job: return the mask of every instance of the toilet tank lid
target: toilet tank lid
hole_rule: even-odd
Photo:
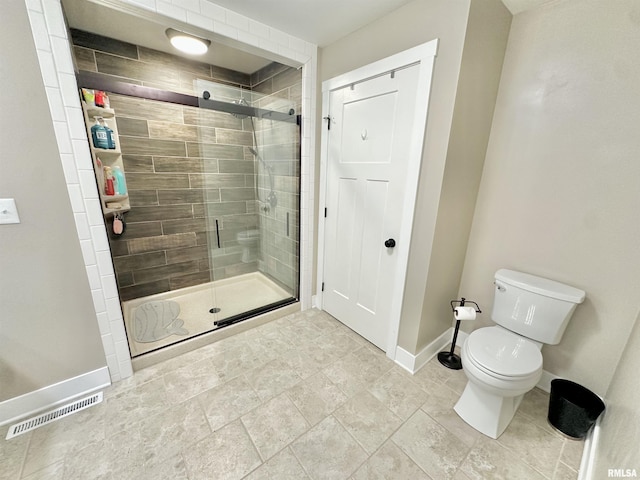
[[[581,290],[555,281],[525,273],[506,269],[499,269],[495,275],[495,279],[507,284],[538,294],[578,304],[584,301],[586,293]]]

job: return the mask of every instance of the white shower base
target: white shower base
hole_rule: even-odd
[[[283,300],[291,298],[291,294],[272,281],[260,272],[253,272],[228,279],[220,280],[182,289],[158,294],[123,302],[123,313],[128,336],[129,345],[132,357],[217,329],[214,322]],[[180,313],[178,317],[185,322],[183,327],[190,332],[186,335],[172,335],[161,340],[147,343],[136,342],[131,332],[133,332],[132,323],[134,316],[135,308],[147,302],[156,300],[170,300],[178,303],[180,307]],[[215,307],[220,309],[219,313],[209,313],[210,309]]]

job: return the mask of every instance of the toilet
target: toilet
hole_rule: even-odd
[[[242,231],[237,233],[236,237],[237,243],[243,247],[241,261],[244,263],[250,263],[257,260],[258,244],[260,236],[260,231],[255,229]]]
[[[585,295],[584,291],[558,282],[513,270],[501,269],[495,273],[494,303],[491,316],[496,325],[477,329],[468,336],[461,349],[462,366],[468,381],[463,393],[453,409],[466,423],[487,436],[496,439],[503,433],[513,418],[525,393],[534,388],[541,378],[543,361],[541,349],[544,344],[558,344],[577,305],[583,302]]]

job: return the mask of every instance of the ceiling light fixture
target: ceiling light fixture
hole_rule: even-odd
[[[176,30],[172,28],[168,28],[165,32],[171,43],[175,48],[185,53],[193,55],[201,55],[207,52],[208,48],[211,44],[210,40],[205,39],[183,32]]]

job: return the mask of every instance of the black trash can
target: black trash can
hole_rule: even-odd
[[[553,379],[551,383],[551,389],[548,416],[549,423],[555,428],[564,434],[575,439],[583,439],[595,423],[600,414],[605,410],[605,405],[597,395],[581,385],[565,379]]]

